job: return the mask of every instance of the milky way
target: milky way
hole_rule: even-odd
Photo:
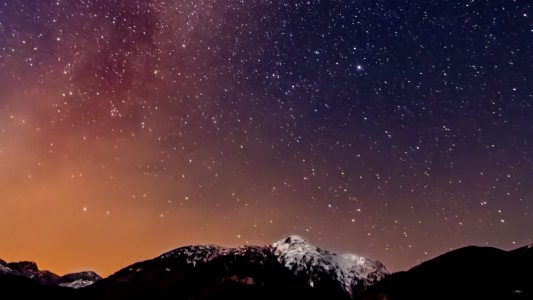
[[[533,77],[533,11],[528,1],[251,1],[24,0],[0,2],[0,248],[0,257],[8,261],[31,260],[59,274],[90,268],[105,276],[129,264],[187,244],[210,243],[224,245],[269,244],[289,234],[300,234],[316,245],[341,253],[348,251],[382,261],[392,271],[406,269],[449,250],[472,244],[511,249],[533,242],[533,212],[530,208],[533,195],[533,100],[531,84]]]

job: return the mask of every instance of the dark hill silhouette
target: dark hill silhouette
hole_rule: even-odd
[[[362,294],[359,299],[373,300],[382,299],[393,300],[408,299],[412,300],[421,299],[429,300],[434,299],[444,300],[455,299],[533,299],[533,278],[531,270],[533,255],[533,244],[509,252],[494,248],[470,246],[446,253],[412,268],[408,271],[395,273],[377,283]]]

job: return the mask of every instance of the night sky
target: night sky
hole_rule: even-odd
[[[184,245],[208,243],[230,246],[249,244],[266,245],[292,234],[302,235],[312,243],[338,253],[351,252],[382,261],[390,271],[401,271],[452,249],[474,244],[513,249],[533,242],[533,2],[525,0],[476,1],[379,0],[333,1],[201,0],[5,0],[0,3],[0,258],[8,261],[33,260],[42,268],[61,274],[88,269],[106,276],[125,266]]]

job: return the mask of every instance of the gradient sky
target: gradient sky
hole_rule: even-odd
[[[0,3],[0,258],[8,261],[33,260],[42,268],[61,274],[90,269],[105,277],[125,266],[184,245],[206,243],[223,245],[270,244],[290,234],[300,234],[316,245],[342,254],[347,251],[382,261],[390,271],[403,270],[449,250],[472,244],[511,249],[533,242],[533,44],[533,12],[530,1],[385,1],[149,0],[8,0]]]

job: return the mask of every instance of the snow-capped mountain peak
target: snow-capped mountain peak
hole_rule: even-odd
[[[379,261],[375,261],[352,254],[346,254],[341,256],[310,244],[303,238],[299,236],[291,236],[273,244],[273,251],[279,262],[288,268],[294,271],[297,276],[305,278],[312,287],[318,282],[327,279],[332,279],[340,283],[345,292],[351,295],[362,291],[389,274],[386,268]]]

